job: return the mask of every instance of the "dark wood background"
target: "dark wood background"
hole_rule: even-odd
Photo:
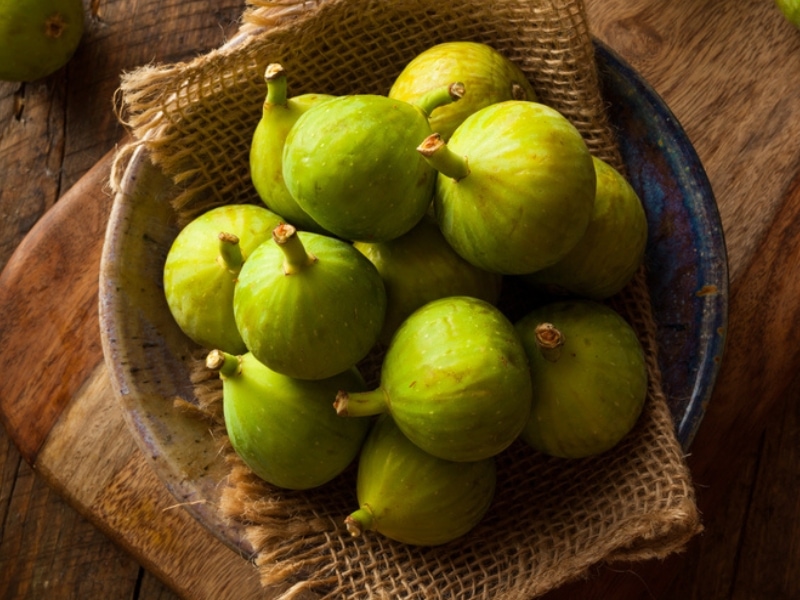
[[[770,0],[686,0],[667,3],[654,0],[586,0],[592,29],[644,75],[669,104],[695,144],[717,195],[729,248],[731,267],[731,319],[728,348],[718,388],[689,457],[706,531],[692,541],[686,552],[661,561],[596,567],[589,581],[569,584],[547,598],[800,599],[800,389],[795,377],[799,348],[794,327],[798,322],[797,275],[800,268],[800,240],[797,233],[800,193],[800,33],[784,20]],[[78,52],[66,68],[41,81],[24,84],[0,82],[0,267],[5,265],[20,242],[45,213],[125,135],[113,112],[113,96],[122,72],[150,62],[173,62],[219,46],[236,31],[244,0],[166,2],[153,0],[85,0],[87,31]],[[174,598],[171,590],[69,505],[22,459],[10,436],[0,428],[0,597],[25,599],[54,598]],[[37,373],[13,373],[14,377],[37,377]]]

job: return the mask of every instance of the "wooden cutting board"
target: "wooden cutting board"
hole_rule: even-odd
[[[0,379],[0,416],[23,457],[73,506],[180,594],[209,599],[264,597],[254,566],[207,532],[176,502],[151,469],[126,428],[121,409],[117,406],[103,361],[98,322],[98,274],[105,229],[112,204],[106,185],[113,155],[109,154],[96,164],[36,225],[16,250],[0,277],[0,313],[11,326],[0,329],[6,376]]]

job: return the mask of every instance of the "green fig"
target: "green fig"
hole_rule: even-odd
[[[431,89],[455,81],[461,81],[465,87],[464,97],[455,103],[436,108],[430,115],[430,124],[433,131],[439,133],[444,140],[448,140],[457,127],[471,114],[484,107],[506,100],[536,100],[536,95],[528,80],[518,66],[491,46],[473,41],[452,41],[434,45],[414,57],[404,68],[394,82],[388,94],[389,97],[414,103]]]
[[[26,82],[37,80],[53,73],[65,65],[75,52],[84,32],[84,9],[82,0],[4,0],[0,5],[0,80]]]
[[[457,84],[433,91],[417,105],[377,95],[364,94],[341,96],[313,107],[300,116],[286,138],[283,156],[283,176],[288,189],[298,204],[317,222],[333,235],[352,241],[387,241],[408,232],[430,207],[436,172],[414,151],[420,140],[431,133],[427,116],[432,108],[457,99],[463,90]]]
[[[170,312],[181,330],[191,339],[205,348],[217,348],[234,353],[243,353],[246,349],[235,323],[233,308],[234,286],[244,261],[264,240],[269,240],[273,230],[281,221],[280,217],[263,207],[249,204],[232,204],[214,208],[193,219],[179,232],[168,251],[163,271],[164,291]]]
[[[439,172],[434,199],[435,214],[445,238],[464,259],[484,269],[505,274],[521,274],[533,272],[557,262],[578,242],[589,224],[595,195],[596,177],[591,154],[577,129],[559,111],[535,102],[510,100],[491,105],[469,116],[457,129],[448,143],[435,134],[424,139],[418,150]]]
[[[261,199],[268,208],[299,229],[323,233],[328,233],[300,208],[285,186],[282,173],[282,154],[285,141],[290,129],[303,113],[316,104],[334,98],[325,94],[304,94],[291,98],[287,97],[287,79],[285,71],[280,64],[274,63],[267,66],[265,73],[265,79],[267,86],[267,94],[263,105],[261,118],[254,132],[251,144],[249,157],[250,171],[252,182]]]
[[[775,4],[787,21],[788,21],[797,28],[800,29],[800,0],[775,0]]]
[[[596,301],[581,299],[554,302],[533,310],[517,322],[516,326],[530,359],[533,390],[532,412],[520,438],[533,448],[549,455],[566,458],[578,458],[600,454],[612,448],[632,429],[639,417],[647,395],[648,377],[643,349],[633,328],[613,309]]]
[[[606,299],[620,292],[633,277],[643,261],[647,242],[648,226],[646,215],[640,198],[622,174],[609,164],[596,157],[594,159],[597,183],[593,214],[587,230],[577,244],[557,263],[536,272],[522,276],[524,280],[535,285],[545,287],[552,292],[573,294],[586,298],[598,300]]]
[[[366,386],[357,369],[351,369],[331,378],[313,381],[298,380],[273,372],[248,353],[239,357],[213,349],[206,358],[207,367],[218,372],[223,383],[223,414],[225,426],[233,449],[254,474],[270,484],[286,489],[301,490],[317,487],[328,482],[344,471],[355,459],[371,425],[371,419],[340,420],[330,408],[330,397],[343,385]]]
[[[302,379],[323,379],[349,369],[366,356],[375,344],[383,324],[386,307],[386,295],[384,285],[374,265],[348,242],[312,232],[298,232],[292,225],[280,224],[273,232],[273,242],[265,242],[254,251],[241,269],[233,300],[235,321],[248,350],[269,368],[285,375]]]
[[[345,519],[345,525],[353,537],[361,536],[366,531],[374,531],[396,541],[421,546],[441,545],[461,537],[477,525],[490,508],[496,490],[496,466],[493,457],[469,463],[448,461],[428,454],[409,441],[387,414],[378,419],[365,440],[358,462],[357,485],[358,508]]]
[[[401,323],[414,311],[430,301],[447,296],[465,295],[480,298],[494,304],[498,301],[502,279],[500,275],[480,269],[462,259],[445,240],[433,218],[427,215],[409,232],[390,241],[373,243],[355,242],[354,247],[364,254],[376,267],[383,279],[387,294],[387,313],[379,341],[387,344]]]
[[[406,436],[426,452],[443,459],[455,461],[476,461],[498,454],[515,440],[527,421],[531,406],[531,380],[525,350],[511,322],[494,306],[483,300],[464,296],[453,296],[432,301],[420,308],[407,318],[394,335],[383,360],[378,388],[362,392],[340,391],[334,404],[339,415],[362,416],[389,413]]]

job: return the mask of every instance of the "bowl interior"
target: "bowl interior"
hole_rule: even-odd
[[[170,315],[162,289],[162,271],[168,249],[178,231],[169,199],[173,184],[149,161],[145,147],[139,147],[127,168],[110,217],[101,266],[100,287],[100,318],[105,359],[128,425],[137,442],[170,492],[205,526],[230,547],[249,553],[241,528],[224,520],[217,509],[226,467],[205,424],[173,408],[176,397],[192,402],[194,395],[188,363],[195,347],[180,331]],[[646,255],[648,277],[658,329],[657,338],[663,383],[680,443],[687,449],[702,419],[720,365],[727,321],[727,262],[722,230],[713,193],[698,157],[677,120],[651,87],[628,65],[603,44],[597,43],[597,57],[603,90],[631,182],[645,204],[650,234]]]

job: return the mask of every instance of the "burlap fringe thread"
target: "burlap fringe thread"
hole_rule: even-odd
[[[301,598],[352,599],[530,599],[582,575],[599,562],[659,558],[682,549],[701,528],[690,478],[661,385],[650,300],[642,272],[613,304],[636,328],[647,352],[650,381],[648,401],[637,426],[616,449],[599,457],[569,462],[540,455],[517,443],[498,457],[499,478],[495,503],[483,522],[464,538],[436,549],[411,547],[371,534],[352,540],[342,526],[343,517],[355,508],[354,468],[324,487],[305,493],[278,490],[257,479],[228,448],[230,475],[221,508],[226,517],[244,524],[264,586],[282,600]],[[606,119],[584,7],[580,0],[450,0],[347,0],[267,2],[252,0],[243,18],[242,35],[218,49],[187,63],[145,67],[124,76],[119,95],[120,113],[139,144],[145,144],[152,161],[175,181],[174,209],[183,222],[220,203],[259,202],[248,178],[249,137],[260,117],[264,93],[263,70],[269,62],[282,62],[289,76],[290,93],[384,93],[409,58],[436,42],[460,39],[483,41],[498,49],[524,69],[541,101],[558,109],[575,124],[594,154],[623,169],[613,132]],[[200,369],[196,370],[194,407],[214,421],[222,434],[219,380]],[[130,154],[131,147],[120,150],[113,181],[117,181]]]

